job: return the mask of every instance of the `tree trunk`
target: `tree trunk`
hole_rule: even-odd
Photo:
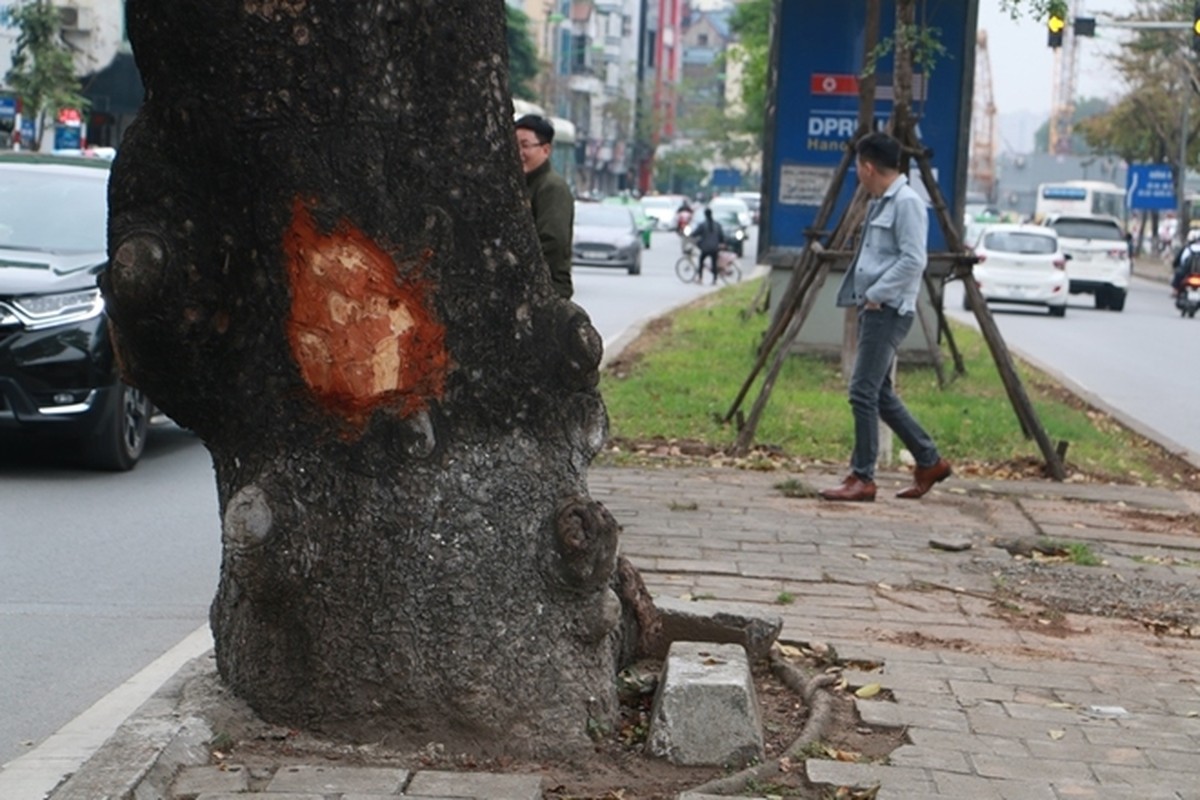
[[[359,738],[454,742],[514,753],[562,753],[584,747],[591,724],[608,724],[615,713],[614,654],[621,603],[610,589],[619,526],[586,492],[586,468],[606,437],[607,416],[596,387],[602,343],[582,309],[554,297],[529,213],[512,130],[502,0],[217,0],[196,4],[128,0],[128,27],[148,96],[122,145],[111,182],[110,270],[103,284],[124,373],[175,420],[201,435],[215,463],[224,546],[220,584],[211,612],[219,673],[268,720]]]

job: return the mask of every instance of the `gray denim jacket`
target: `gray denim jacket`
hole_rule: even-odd
[[[896,309],[901,315],[914,313],[927,258],[928,210],[924,200],[909,186],[907,176],[900,175],[888,188],[881,197],[870,202],[858,251],[838,290],[837,305],[841,307],[860,306],[867,302],[881,303]]]

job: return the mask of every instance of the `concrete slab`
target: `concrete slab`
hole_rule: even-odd
[[[684,600],[677,598],[664,596],[655,598],[655,604],[661,615],[664,649],[655,656],[663,657],[671,642],[692,641],[739,644],[743,647],[752,662],[765,658],[782,630],[783,622],[782,617],[765,609],[762,605],[704,600]]]

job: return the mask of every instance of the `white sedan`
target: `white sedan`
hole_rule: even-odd
[[[1049,227],[1015,224],[992,224],[979,229],[975,239],[974,250],[980,261],[973,268],[973,278],[987,302],[1047,306],[1051,316],[1063,317],[1066,313],[1069,284],[1066,271],[1066,258],[1060,249],[1056,232]],[[964,293],[964,308],[969,308],[969,301]]]

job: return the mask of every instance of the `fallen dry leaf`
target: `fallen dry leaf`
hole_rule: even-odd
[[[854,692],[855,696],[861,699],[867,699],[878,695],[882,688],[880,684],[876,683],[871,683],[861,687]]]

